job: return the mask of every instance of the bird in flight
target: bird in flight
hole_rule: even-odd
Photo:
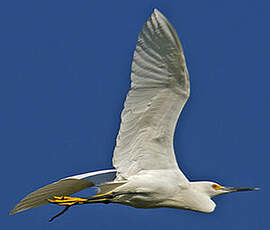
[[[62,211],[51,219],[52,220],[61,215],[72,206],[77,205],[96,203],[118,203],[138,208],[159,208],[164,207],[191,210],[208,213],[213,211],[216,206],[212,198],[219,195],[233,192],[257,190],[257,188],[249,187],[226,187],[210,181],[189,181],[179,168],[175,156],[173,142],[174,133],[178,118],[190,94],[190,87],[189,76],[182,47],[174,28],[162,13],[161,14],[156,8],[143,27],[138,39],[132,63],[131,78],[131,84],[121,116],[121,123],[112,160],[114,169],[102,170],[68,177],[34,191],[21,200],[10,213],[11,215],[22,211],[49,203],[65,207]],[[99,187],[96,195],[84,198],[70,196],[70,195],[93,186]]]

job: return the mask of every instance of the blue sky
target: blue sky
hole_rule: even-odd
[[[1,168],[2,182],[1,225],[8,229],[130,229],[266,229],[266,220],[269,210],[269,162],[270,72],[269,68],[270,48],[269,16],[270,6],[269,1],[235,1],[231,0],[223,1],[178,1],[145,0],[129,1],[11,1],[1,2],[0,13],[0,108],[0,151],[2,155]],[[137,37],[144,23],[156,6],[171,21],[177,32],[183,45],[191,80],[191,96],[181,115],[177,128],[175,139],[176,156],[181,168],[190,180],[212,180],[224,185],[233,186],[258,186],[263,189],[258,192],[246,192],[221,196],[214,199],[217,205],[215,213],[207,214],[171,209],[141,210],[118,205],[96,205],[75,207],[51,224],[47,221],[61,209],[52,205],[48,205],[8,217],[8,211],[23,197],[33,190],[64,177],[94,170],[112,168],[111,159],[120,120],[120,114],[129,85],[130,68]]]

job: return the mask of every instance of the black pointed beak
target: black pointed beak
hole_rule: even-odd
[[[260,188],[252,187],[224,187],[221,189],[227,192],[231,192],[246,191],[253,191],[260,190]]]

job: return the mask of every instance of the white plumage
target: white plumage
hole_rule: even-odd
[[[65,178],[31,193],[19,202],[11,212],[12,214],[48,203],[48,199],[52,199],[56,196],[67,196],[89,187],[94,186],[99,187],[99,195],[89,198],[85,203],[105,201],[124,204],[139,208],[151,208],[166,207],[188,209],[204,212],[213,212],[215,205],[211,198],[221,194],[237,191],[256,190],[256,188],[242,188],[224,187],[212,182],[190,182],[180,170],[176,161],[173,146],[173,137],[178,118],[189,96],[190,90],[189,76],[182,47],[175,31],[170,23],[156,8],[144,26],[139,36],[132,64],[131,84],[121,116],[121,123],[113,158],[113,165],[116,169],[105,170],[83,174]]]
[[[156,10],[145,24],[139,36],[133,59],[131,77],[131,88],[127,95],[123,111],[121,117],[122,120],[114,152],[113,161],[113,165],[117,170],[118,175],[124,178],[134,175],[142,170],[157,169],[165,169],[178,168],[173,147],[173,139],[175,127],[179,116],[182,109],[189,96],[189,78],[182,47],[173,28],[166,18]]]

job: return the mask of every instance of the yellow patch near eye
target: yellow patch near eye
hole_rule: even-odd
[[[219,190],[220,189],[224,187],[222,186],[217,184],[213,184],[212,186],[215,190]]]

